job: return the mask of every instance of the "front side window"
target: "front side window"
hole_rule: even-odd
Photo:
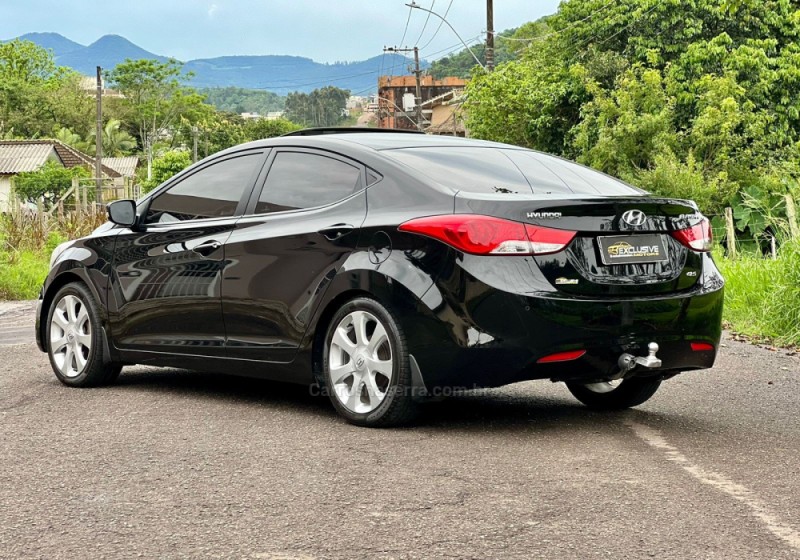
[[[151,201],[146,218],[146,223],[167,223],[192,220],[233,216],[245,190],[251,187],[257,167],[262,160],[261,154],[248,154],[214,163],[191,175],[157,196]]]
[[[355,192],[360,186],[360,169],[354,166],[333,158],[305,152],[278,152],[275,157],[255,209],[256,214],[317,207],[327,205],[342,199]]]

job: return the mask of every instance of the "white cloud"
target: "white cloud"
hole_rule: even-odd
[[[211,4],[208,9],[208,18],[212,20],[214,16],[218,10],[218,8],[217,4]]]

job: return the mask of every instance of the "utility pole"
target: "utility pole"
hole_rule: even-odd
[[[487,0],[487,33],[485,54],[486,68],[488,72],[492,72],[494,69],[494,37],[493,14],[493,0]]]
[[[96,187],[95,200],[97,204],[102,204],[102,144],[103,140],[102,111],[102,86],[101,67],[97,65],[96,70],[96,146],[95,169]]]
[[[421,74],[419,56],[419,50],[417,46],[413,47],[415,63],[415,70],[414,72],[416,80],[416,85],[415,98],[416,120],[418,128],[421,130],[423,126],[422,101],[421,80]]]
[[[393,47],[384,48],[384,51],[397,53],[414,52],[415,69],[411,72],[414,72],[416,85],[415,90],[415,102],[416,124],[418,129],[423,130],[424,120],[422,112],[422,89],[421,78],[422,70],[420,69],[419,50],[416,46],[412,48],[414,49]]]
[[[193,163],[196,163],[198,160],[198,129],[197,125],[192,127],[193,143]]]

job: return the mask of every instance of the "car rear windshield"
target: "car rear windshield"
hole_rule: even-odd
[[[482,147],[439,147],[435,148],[406,148],[382,151],[387,155],[412,167],[437,182],[454,190],[480,193],[539,194],[564,194],[569,193],[616,196],[625,195],[641,195],[641,191],[604,174],[574,163],[552,156],[533,151]]]

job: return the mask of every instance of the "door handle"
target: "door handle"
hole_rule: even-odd
[[[207,256],[218,250],[223,244],[215,240],[211,240],[200,244],[191,249],[192,251],[198,254],[203,256]]]
[[[340,223],[342,224],[336,224],[326,228],[319,230],[318,232],[329,240],[333,241],[338,239],[354,230],[355,226],[348,224]]]

